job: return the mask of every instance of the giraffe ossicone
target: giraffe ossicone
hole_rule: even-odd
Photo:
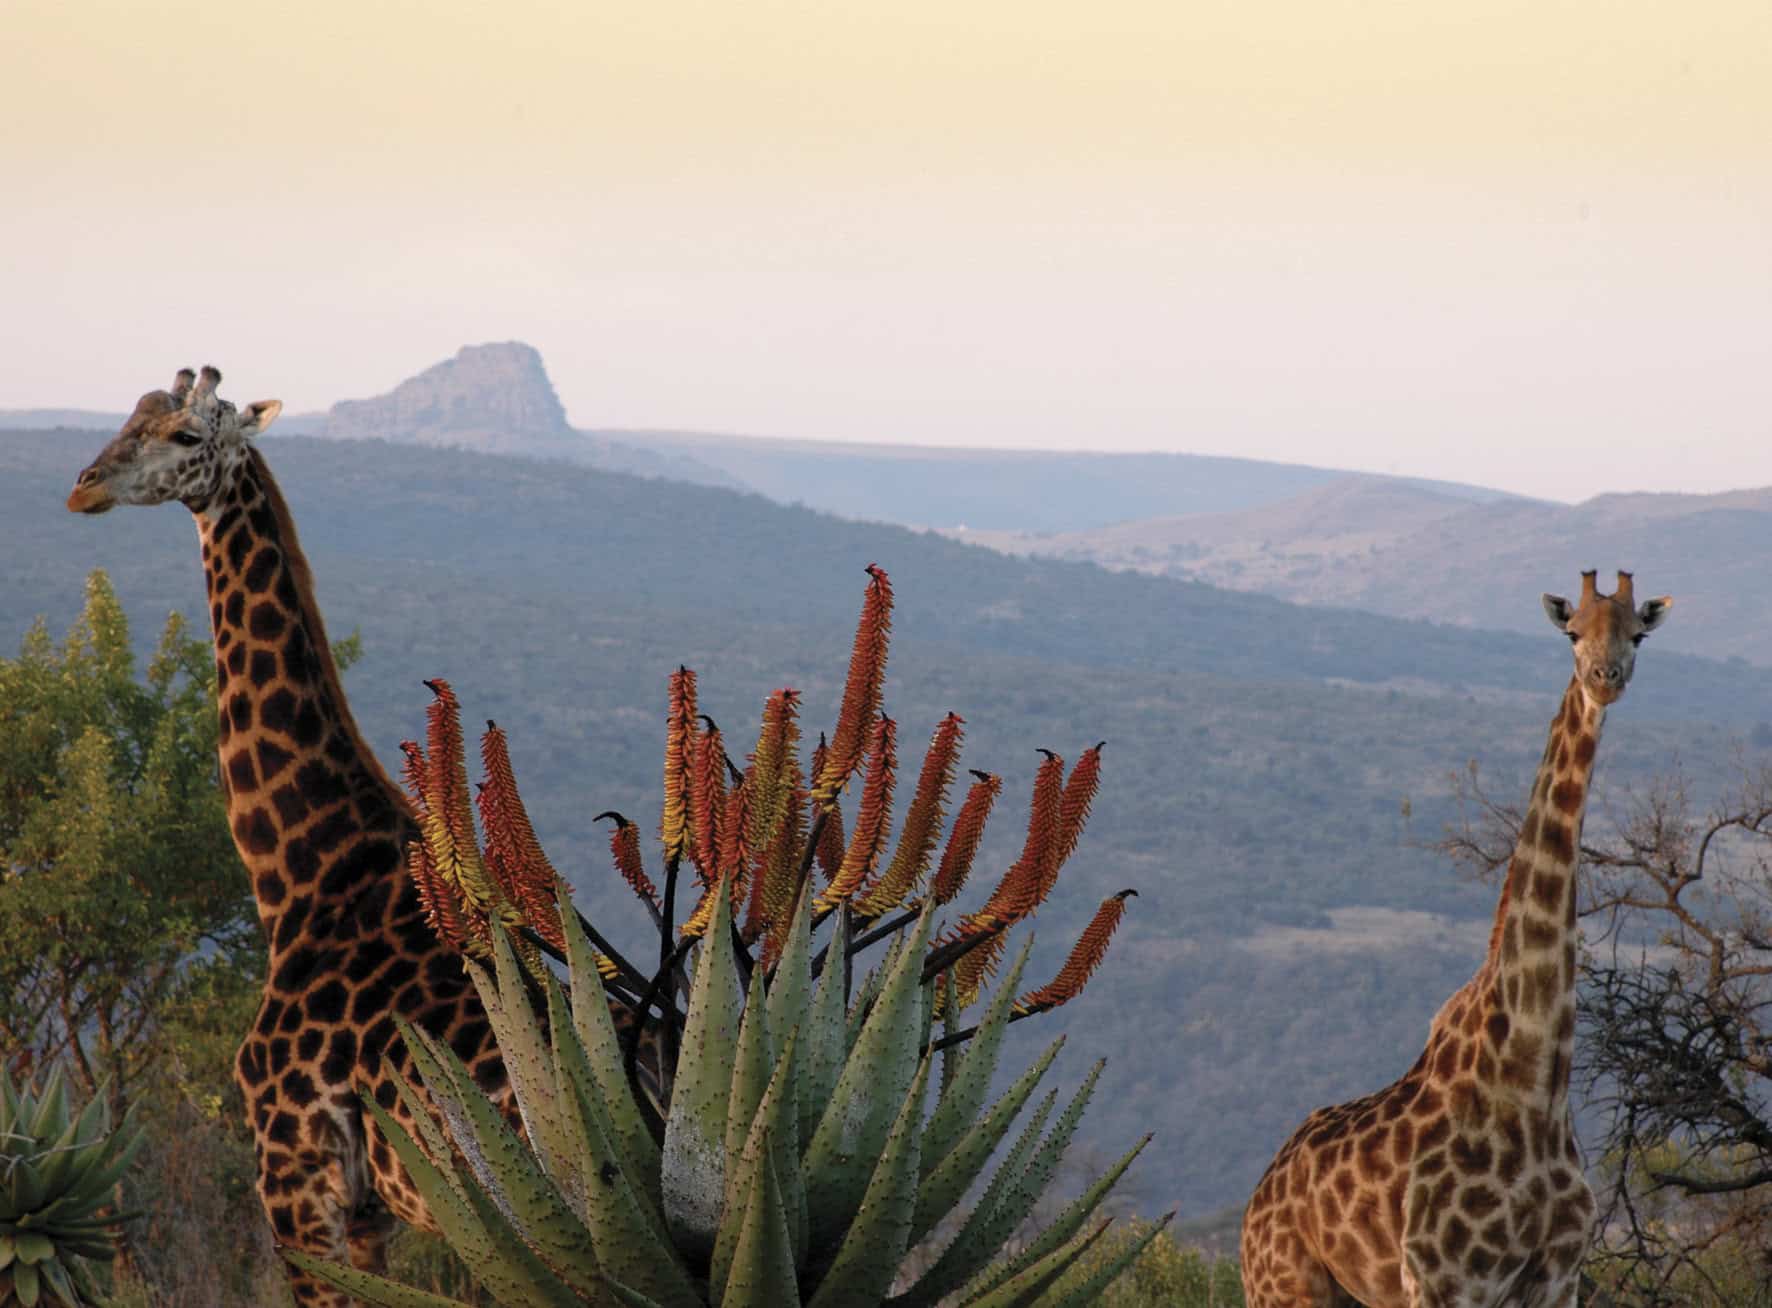
[[[1664,620],[1673,600],[1664,596],[1635,605],[1631,573],[1620,572],[1614,594],[1600,594],[1592,571],[1584,573],[1579,602],[1546,594],[1545,613],[1572,644],[1575,669],[1554,719],[1502,888],[1484,962],[1434,1017],[1423,1054],[1402,1078],[1372,1095],[1311,1113],[1270,1163],[1245,1212],[1240,1249],[1248,1308],[1324,1308],[1355,1303],[1371,1308],[1573,1308],[1596,1207],[1575,1137],[1568,1093],[1575,1030],[1576,874],[1584,816],[1604,714],[1629,685],[1640,641]]]
[[[269,427],[282,407],[273,399],[238,408],[217,395],[221,374],[207,367],[178,372],[171,389],[144,394],[120,432],[78,477],[67,507],[91,515],[118,505],[184,504],[196,517],[213,631],[220,707],[219,754],[231,831],[252,883],[270,957],[262,1005],[235,1061],[256,1149],[259,1194],[276,1242],[369,1270],[379,1270],[395,1218],[435,1230],[425,1204],[358,1098],[361,1089],[407,1126],[411,1117],[394,1084],[408,1060],[394,1022],[401,1016],[449,1043],[487,1093],[508,1104],[508,1082],[483,1009],[455,950],[437,941],[406,868],[405,849],[419,834],[407,800],[363,741],[346,700],[287,503],[251,438]],[[291,1272],[290,1285],[301,1308],[348,1308],[350,1298],[304,1274]]]

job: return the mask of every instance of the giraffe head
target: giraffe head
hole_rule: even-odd
[[[96,515],[118,504],[156,504],[176,499],[196,511],[204,508],[244,456],[246,441],[268,427],[282,409],[280,400],[257,401],[242,410],[216,396],[221,373],[206,365],[199,376],[187,368],[177,373],[172,390],[144,393],[120,432],[80,474],[66,504],[70,510]]]
[[[1640,607],[1634,606],[1632,573],[1617,572],[1617,588],[1611,596],[1598,594],[1595,571],[1585,571],[1579,604],[1573,605],[1565,597],[1549,594],[1542,595],[1543,607],[1553,625],[1566,634],[1573,647],[1577,682],[1590,702],[1601,707],[1612,704],[1621,696],[1633,675],[1636,646],[1663,621],[1674,600],[1669,595],[1647,600]]]

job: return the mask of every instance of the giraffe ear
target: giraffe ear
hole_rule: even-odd
[[[1574,610],[1567,599],[1561,596],[1545,593],[1541,598],[1545,613],[1553,625],[1560,631],[1567,631],[1568,623],[1574,615]]]
[[[1673,603],[1672,596],[1663,596],[1646,601],[1638,610],[1637,615],[1645,633],[1653,630],[1661,624]]]
[[[251,438],[261,433],[272,424],[283,408],[281,400],[271,399],[252,403],[246,406],[240,429],[241,435],[246,438]]]

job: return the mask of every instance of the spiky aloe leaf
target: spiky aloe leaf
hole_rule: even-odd
[[[1055,1175],[1059,1160],[1072,1138],[1105,1063],[1098,1060],[1046,1140],[1023,1168],[1023,1158],[1015,1157],[1002,1163],[978,1209],[988,1213],[992,1231],[1014,1232],[1027,1219]],[[1021,1266],[1029,1265],[1038,1255],[1024,1252],[974,1287],[974,1293],[982,1293],[1007,1279]],[[1050,1239],[1050,1231],[1029,1248],[1049,1248],[1063,1241]]]
[[[976,1034],[969,1041],[952,1078],[944,1078],[943,1094],[927,1126],[922,1149],[923,1170],[926,1177],[969,1130],[990,1086],[1015,998],[1015,992],[1033,945],[1031,933],[996,993]],[[950,1002],[944,1013],[957,1021],[958,1007]],[[950,992],[956,987],[951,969],[946,982]]]
[[[810,952],[810,919],[812,895],[809,886],[803,889],[791,921],[784,935],[781,955],[775,967],[766,1000],[770,1031],[779,1035],[795,1029],[805,1022],[811,999]]]
[[[730,1153],[721,1224],[711,1262],[710,1285],[724,1285],[735,1257],[745,1215],[745,1203],[766,1149],[772,1153],[796,1268],[802,1264],[807,1242],[808,1210],[799,1161],[794,1047],[798,1033],[791,1033],[743,1142]]]
[[[745,1209],[745,1216],[727,1280],[716,1301],[720,1308],[799,1308],[800,1299],[780,1188],[769,1143],[764,1139]]]
[[[773,1071],[775,1058],[764,994],[765,969],[755,966],[739,1028],[734,1063],[730,1072],[730,1089],[726,1117],[724,1151],[728,1159],[736,1157],[741,1151]]]
[[[586,1184],[568,1147],[564,1124],[560,1119],[551,1052],[531,1004],[524,976],[505,931],[494,930],[491,943],[497,981],[480,963],[467,959],[467,967],[494,1033],[528,1139],[544,1170],[569,1202],[575,1201]]]
[[[953,976],[950,970],[941,976],[941,997],[938,1006],[942,1021],[943,1041],[941,1053],[941,1072],[938,1093],[938,1105],[949,1097],[965,1051],[954,1038],[958,1028],[959,1010]]]
[[[927,1054],[922,1060],[856,1213],[832,1264],[822,1280],[808,1308],[874,1308],[888,1291],[909,1244],[911,1220],[916,1200],[920,1127],[931,1062]]]
[[[485,1172],[494,1180],[487,1188],[496,1202],[495,1213],[505,1219],[529,1242],[558,1276],[581,1293],[595,1293],[601,1281],[591,1235],[537,1161],[478,1087],[451,1048],[401,1019],[398,1028],[434,1099],[445,1107],[443,1115],[458,1148],[471,1159],[477,1153]],[[475,1187],[464,1187],[464,1198],[483,1218],[487,1209]]]
[[[809,1147],[820,1118],[831,1101],[846,1053],[843,968],[834,951],[847,940],[848,910],[840,909],[834,919],[832,955],[828,955],[800,1042],[801,1080],[799,1101],[801,1154]]]
[[[659,1177],[660,1147],[641,1117],[628,1082],[624,1060],[591,944],[562,884],[558,893],[572,983],[572,1028],[590,1065],[602,1102],[609,1112],[615,1140],[631,1176],[655,1208],[663,1209]]]
[[[811,1218],[810,1236],[814,1247],[838,1237],[858,1204],[918,1067],[922,996],[921,969],[933,918],[933,905],[925,907],[885,982],[839,1076],[837,1085],[805,1156],[804,1167]]]
[[[565,1115],[569,1128],[575,1133],[587,1180],[583,1216],[592,1236],[603,1275],[639,1293],[662,1308],[698,1308],[701,1301],[665,1230],[662,1215],[650,1210],[642,1192],[636,1190],[609,1135],[607,1115],[585,1062],[569,1053],[556,1063],[560,1094],[568,1109]]]
[[[369,1272],[363,1271],[298,1250],[285,1248],[280,1251],[285,1260],[298,1269],[349,1294],[356,1299],[379,1308],[467,1308],[462,1301],[405,1286]]]
[[[1037,1308],[1091,1308],[1114,1281],[1140,1257],[1146,1248],[1168,1227],[1175,1215],[1172,1209],[1135,1240],[1092,1274],[1073,1285],[1067,1286],[1061,1283],[1054,1286],[1037,1303]]]
[[[922,1181],[911,1238],[920,1239],[957,1203],[978,1176],[1064,1043],[1061,1036],[1010,1086],[988,1112],[936,1165]]]
[[[740,1009],[736,965],[731,946],[731,905],[724,881],[709,891],[714,902],[709,929],[702,940],[690,997],[662,1153],[662,1185],[665,1217],[678,1246],[699,1259],[711,1254],[719,1223],[726,1165],[725,1133],[731,1071],[736,1053]]]
[[[1108,1170],[1061,1212],[1057,1218],[1021,1251],[1001,1264],[991,1268],[974,1293],[982,1293],[983,1288],[1006,1284],[1023,1271],[1049,1257],[1076,1234],[1152,1137],[1147,1134]]]
[[[548,1291],[538,1288],[522,1266],[513,1265],[493,1232],[488,1230],[468,1196],[472,1182],[446,1174],[429,1159],[400,1124],[367,1093],[360,1095],[363,1105],[407,1171],[443,1236],[479,1280],[502,1302],[546,1302],[546,1298],[524,1299],[528,1295],[545,1296]],[[527,1249],[513,1231],[509,1243]]]
[[[1063,1247],[1049,1251],[1045,1256],[989,1292],[962,1300],[966,1308],[1023,1308],[1034,1303],[1051,1286],[1103,1235],[1111,1223],[1111,1219],[1104,1219],[1093,1231]]]

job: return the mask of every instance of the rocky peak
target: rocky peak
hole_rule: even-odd
[[[456,355],[403,382],[384,395],[368,399],[342,401],[331,407],[323,434],[343,438],[378,438],[404,442],[472,447],[487,450],[533,450],[537,439],[570,438],[574,436],[537,350],[519,341],[465,346]]]

